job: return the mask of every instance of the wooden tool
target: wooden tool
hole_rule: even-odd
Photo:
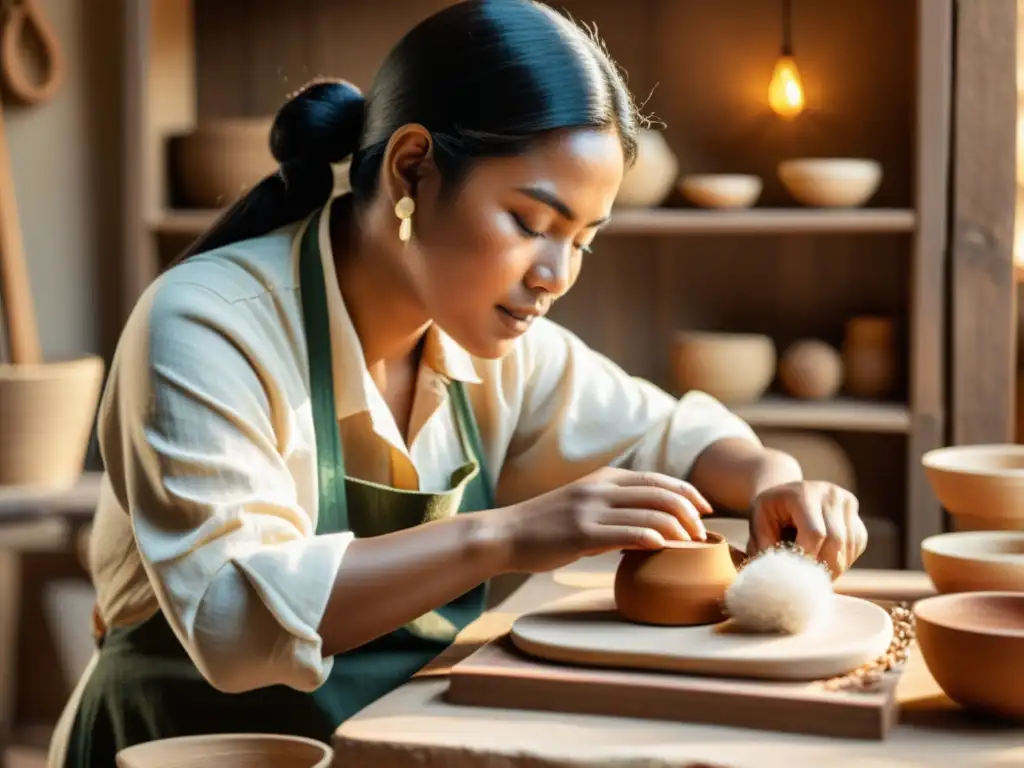
[[[671,627],[638,625],[619,617],[611,590],[595,590],[568,597],[516,619],[509,636],[519,650],[545,660],[578,665],[632,669],[647,669],[681,673],[783,680],[819,680],[843,675],[883,655],[891,643],[893,628],[888,612],[878,606],[857,598],[836,596],[833,617],[797,635],[763,635],[740,633],[728,622],[707,625]]]
[[[3,308],[4,329],[11,362],[17,365],[30,365],[42,362],[34,305],[24,250],[3,116],[0,107],[0,302]],[[3,4],[3,27],[0,33],[0,71],[6,91],[22,104],[36,104],[53,96],[63,78],[63,59],[56,36],[35,0],[9,0]],[[30,34],[34,36],[47,63],[43,80],[38,83],[33,83],[21,61],[24,38]]]

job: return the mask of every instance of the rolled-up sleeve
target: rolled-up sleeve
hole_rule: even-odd
[[[755,433],[747,424],[710,395],[693,391],[678,400],[649,382],[634,377],[567,330],[549,321],[540,321],[522,339],[514,361],[503,374],[506,402],[514,401],[513,390],[522,387],[508,450],[499,479],[499,498],[505,503],[528,498],[574,481],[604,466],[619,466],[635,470],[654,471],[686,479],[697,459],[706,448],[724,438],[741,438],[760,444]]]
[[[314,535],[315,510],[302,508],[292,468],[296,464],[315,465],[315,457],[289,454],[295,418],[273,382],[273,372],[263,368],[253,334],[238,331],[242,315],[229,303],[201,285],[171,283],[145,294],[122,335],[101,416],[101,443],[106,467],[129,514],[140,555],[163,612],[193,661],[213,686],[224,691],[244,691],[280,683],[307,692],[322,684],[330,670],[332,659],[324,659],[318,628],[351,534]]]

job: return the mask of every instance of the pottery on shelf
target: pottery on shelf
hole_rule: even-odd
[[[212,735],[177,737],[152,741],[125,748],[116,755],[117,768],[183,768],[195,766],[216,766],[220,768],[328,768],[333,760],[333,750],[325,744],[308,738],[263,734],[217,734]]]
[[[1024,721],[1024,593],[1004,592],[974,592],[934,596],[917,602],[914,607],[917,642],[925,662],[935,681],[948,697],[965,708],[1004,718]]]
[[[617,609],[624,618],[635,623],[674,626],[709,624],[724,621],[724,595],[737,573],[727,540],[719,534],[708,532],[706,541],[668,541],[662,550],[628,550],[624,552],[615,574],[614,597]]]
[[[845,390],[855,397],[878,399],[883,398],[892,392],[896,379],[898,356],[896,348],[894,323],[890,318],[874,316],[858,316],[847,320],[842,351],[845,374]]]
[[[70,488],[80,479],[83,470],[104,376],[104,362],[99,356],[87,356],[80,359],[34,365],[0,365],[0,486],[53,491]]]
[[[187,207],[214,208],[224,207],[232,203],[265,177],[277,171],[278,165],[270,150],[270,133],[273,122],[273,117],[233,118],[202,120],[192,131],[172,139],[172,154],[177,185],[181,198],[181,204]]]
[[[939,593],[990,591],[1024,591],[1024,532],[1004,531],[975,531],[937,534],[924,539],[921,545],[923,566]]]
[[[842,384],[844,372],[842,360],[839,353],[830,345],[818,339],[805,339],[796,342],[786,349],[780,361],[779,368],[780,381],[785,390],[794,397],[810,399],[823,399],[833,397],[838,391]]]
[[[759,176],[740,174],[707,174],[703,175],[688,175],[680,179],[678,186],[680,191],[691,203],[704,208],[729,209],[741,209],[751,207],[761,194],[763,183]]]
[[[764,394],[776,373],[776,348],[771,338],[766,335],[692,331],[681,331],[675,335],[671,352],[671,367],[676,388],[683,393],[692,390],[702,391],[726,403],[734,404],[755,401]]]
[[[679,171],[679,161],[669,146],[662,132],[649,129],[641,129],[638,136],[638,149],[635,161],[625,172],[614,205],[621,207],[654,207],[665,201],[675,184]]]
[[[940,503],[952,515],[955,528],[960,531],[981,530],[1024,530],[1024,445],[1010,444],[988,444],[945,447],[926,452],[921,460],[931,487]]]
[[[803,158],[783,161],[778,168],[779,178],[794,199],[805,206],[818,207],[856,207],[865,204],[877,191],[881,183],[882,171],[880,164],[872,160],[848,158]]]

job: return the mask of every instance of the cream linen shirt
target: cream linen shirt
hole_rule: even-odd
[[[333,661],[323,657],[318,627],[351,534],[315,535],[318,511],[317,465],[298,277],[298,254],[304,223],[193,258],[163,274],[143,295],[123,331],[101,405],[98,430],[106,472],[91,539],[90,562],[102,617],[109,627],[139,621],[162,608],[178,637],[206,678],[219,690],[240,691],[279,684],[310,692],[325,680]],[[417,379],[408,445],[367,371],[360,343],[338,288],[324,215],[319,234],[327,287],[336,402],[348,472],[356,477],[409,489],[442,490],[464,457],[447,397],[448,380],[465,381],[501,506],[539,495],[610,464],[686,477],[698,455],[713,442],[732,436],[757,441],[751,429],[710,396],[694,392],[679,400],[625,372],[555,323],[539,319],[502,360],[475,359],[437,328],[430,329]]]

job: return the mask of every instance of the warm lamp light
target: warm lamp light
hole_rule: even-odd
[[[790,0],[782,0],[782,53],[775,66],[768,90],[768,99],[770,108],[785,119],[793,119],[803,111],[805,105],[804,90],[799,71],[792,54],[791,35],[791,17]]]
[[[799,71],[793,58],[784,55],[777,61],[769,87],[768,96],[769,105],[774,112],[787,119],[793,119],[803,111],[805,104],[803,87]]]

